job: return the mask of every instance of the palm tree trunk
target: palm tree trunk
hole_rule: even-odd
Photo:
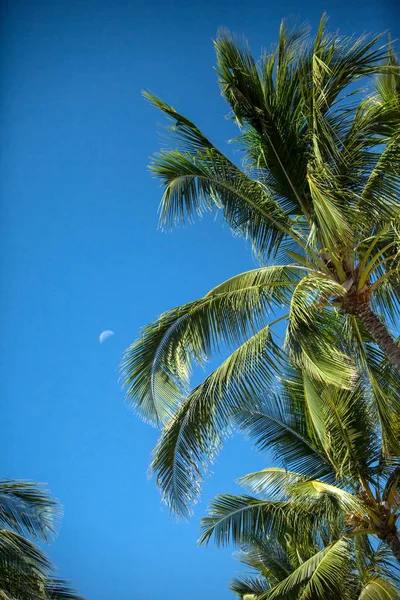
[[[400,541],[398,536],[397,531],[392,531],[394,532],[391,532],[385,536],[385,540],[388,545],[390,548],[394,556],[400,564]]]
[[[395,366],[400,369],[400,348],[388,331],[386,327],[372,310],[369,303],[362,304],[354,313],[358,316],[378,347],[382,350],[390,362]]]

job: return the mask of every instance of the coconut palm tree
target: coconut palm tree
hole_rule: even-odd
[[[60,508],[58,504],[43,487],[33,482],[9,480],[1,480],[0,485],[0,598],[7,600],[82,600],[71,588],[68,583],[57,578],[54,574],[54,567],[35,542],[40,541],[49,542],[55,532],[55,521],[60,512]]]
[[[291,576],[300,569],[304,562],[309,561],[313,555],[309,548],[305,549],[298,546],[291,534],[287,533],[280,543],[275,538],[256,539],[243,547],[241,551],[237,553],[238,560],[247,567],[248,572],[234,579],[230,587],[242,600],[256,600],[274,594],[274,588]],[[374,549],[369,543],[365,543],[361,546],[352,544],[352,553],[347,554],[348,561],[340,579],[333,580],[324,598],[331,598],[335,600],[358,600],[362,598],[372,600],[395,600],[400,596],[397,588],[400,584],[400,579],[394,567],[387,549],[382,542]],[[306,586],[300,582],[294,593],[278,596],[282,598],[288,597],[297,598],[306,592]],[[313,550],[320,551],[325,548],[321,545]]]
[[[280,388],[269,394],[262,406],[236,413],[236,424],[264,451],[269,449],[280,467],[265,469],[242,477],[238,482],[254,495],[219,495],[212,501],[208,516],[203,519],[201,543],[207,543],[212,537],[217,545],[232,543],[248,546],[251,557],[256,543],[271,549],[271,557],[283,548],[291,560],[279,563],[287,573],[270,572],[263,590],[254,588],[261,598],[368,598],[372,600],[399,597],[399,591],[394,592],[393,586],[399,583],[392,561],[400,561],[400,540],[397,525],[400,514],[400,453],[386,450],[368,380],[360,378],[351,391],[316,383],[297,370],[293,370],[284,377]],[[380,557],[385,559],[381,571],[379,565]]]
[[[270,387],[287,359],[303,370],[310,380],[350,389],[358,371],[371,377],[378,414],[389,437],[389,424],[396,408],[395,393],[382,386],[375,358],[386,356],[386,371],[400,368],[400,350],[393,336],[399,312],[399,278],[400,68],[390,44],[379,46],[380,37],[348,38],[327,33],[324,17],[314,39],[306,26],[292,30],[283,23],[276,48],[255,62],[247,45],[223,31],[215,43],[219,81],[222,94],[229,104],[240,134],[235,140],[245,155],[240,167],[223,154],[191,121],[151,94],[145,96],[172,120],[173,146],[155,155],[152,169],[165,187],[161,205],[161,224],[168,228],[211,210],[220,211],[234,233],[248,239],[262,266],[227,280],[199,299],[166,312],[148,326],[125,353],[122,368],[127,397],[142,418],[156,426],[165,427],[153,463],[165,499],[176,513],[187,515],[189,503],[198,497],[204,461],[212,459],[231,428],[231,412],[254,402]],[[191,371],[227,346],[234,352],[194,390],[190,390]],[[361,93],[356,86],[360,80],[364,87]],[[284,352],[279,338],[285,336]]]

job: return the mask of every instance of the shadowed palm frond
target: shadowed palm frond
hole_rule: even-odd
[[[0,525],[9,528],[22,535],[28,535],[36,539],[41,539],[47,541],[55,534],[54,520],[60,516],[61,509],[59,505],[52,497],[48,491],[39,484],[27,481],[4,480],[4,479],[0,481]]]

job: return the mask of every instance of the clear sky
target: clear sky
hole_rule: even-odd
[[[324,9],[330,16],[330,27],[346,33],[392,29],[396,22],[395,1],[318,0],[267,2],[155,0],[10,0],[2,3],[0,216],[1,296],[1,433],[0,440],[1,476],[45,481],[64,506],[65,514],[60,533],[48,552],[61,571],[90,600],[233,599],[226,586],[238,566],[232,559],[232,550],[197,549],[198,520],[215,493],[238,491],[233,479],[264,465],[264,458],[252,452],[242,438],[229,441],[214,467],[214,475],[205,486],[203,500],[189,524],[177,525],[171,521],[153,481],[147,481],[146,470],[157,433],[126,408],[118,381],[118,365],[123,351],[143,326],[164,310],[202,295],[219,282],[254,265],[249,249],[210,219],[167,235],[157,230],[157,208],[160,197],[159,185],[147,171],[148,157],[160,146],[157,125],[164,119],[140,97],[140,89],[150,89],[192,119],[221,147],[234,133],[216,83],[212,39],[221,25],[248,36],[255,54],[276,40],[280,18],[295,14],[315,25]],[[101,346],[97,338],[104,328],[117,333]]]

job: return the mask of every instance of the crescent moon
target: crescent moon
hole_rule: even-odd
[[[99,341],[101,344],[114,335],[115,335],[113,331],[109,330],[106,330],[102,332],[99,337]]]

